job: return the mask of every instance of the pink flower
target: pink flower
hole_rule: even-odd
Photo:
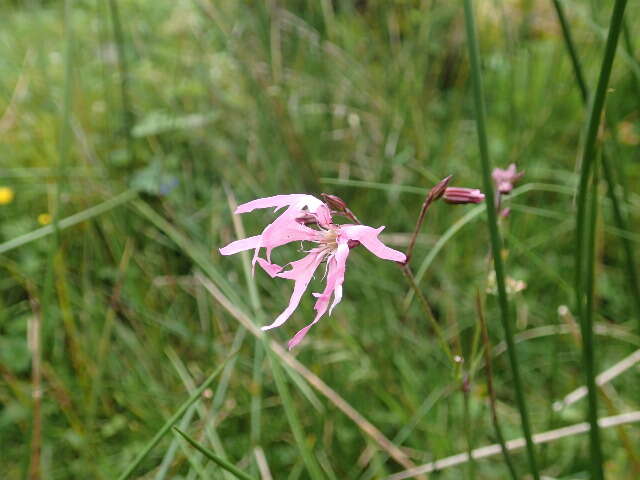
[[[458,204],[479,203],[483,201],[485,197],[483,193],[478,189],[463,188],[457,187],[449,187],[444,190],[443,198],[446,203]]]
[[[236,214],[248,212],[258,208],[276,207],[276,211],[281,208],[288,207],[285,211],[263,230],[262,234],[235,241],[220,249],[221,254],[228,255],[255,248],[253,264],[258,263],[272,278],[279,277],[294,280],[294,289],[288,306],[270,325],[264,326],[261,330],[267,330],[283,325],[297,308],[315,272],[322,262],[326,262],[326,285],[322,292],[313,294],[316,298],[315,308],[316,314],[314,320],[298,332],[288,343],[289,350],[299,344],[310,329],[328,310],[330,315],[334,307],[341,301],[347,258],[351,249],[360,244],[380,258],[400,262],[407,261],[404,254],[388,247],[379,240],[378,236],[384,227],[375,228],[363,225],[347,224],[340,225],[334,224],[329,206],[320,200],[310,195],[301,194],[279,195],[255,200],[239,206],[236,210]],[[271,262],[270,256],[272,249],[293,241],[308,241],[317,245],[313,248],[307,251],[307,255],[282,267]],[[266,259],[258,256],[261,248],[266,248]],[[317,228],[309,227],[314,224]]]
[[[507,194],[511,192],[515,184],[524,174],[524,172],[517,172],[515,163],[511,163],[507,169],[505,170],[499,168],[495,168],[492,173],[492,176],[499,194]]]

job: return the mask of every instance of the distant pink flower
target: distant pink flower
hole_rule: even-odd
[[[220,249],[221,254],[228,255],[255,248],[253,264],[257,263],[272,277],[281,277],[294,281],[294,289],[288,306],[270,325],[262,327],[263,331],[283,325],[296,309],[316,270],[322,262],[326,262],[326,284],[323,292],[313,294],[317,299],[315,304],[316,316],[311,323],[299,331],[288,343],[289,350],[299,344],[312,326],[329,310],[329,315],[341,299],[347,259],[351,248],[361,244],[367,249],[380,258],[403,263],[406,259],[404,254],[388,247],[379,240],[378,236],[384,227],[375,228],[363,225],[346,224],[340,225],[333,224],[330,207],[320,200],[310,195],[301,194],[279,195],[255,200],[236,207],[235,214],[250,212],[254,209],[274,207],[278,209],[288,207],[285,211],[263,230],[262,234],[235,241]],[[282,267],[272,263],[270,256],[272,249],[293,241],[309,241],[317,245],[310,250],[306,251],[307,255]],[[259,256],[260,248],[266,248],[266,259]],[[309,227],[314,224],[317,228]]]
[[[442,199],[447,203],[458,204],[479,203],[484,200],[485,196],[479,189],[475,189],[455,187],[447,187],[444,192]]]
[[[492,173],[493,180],[499,193],[503,194],[507,194],[511,192],[515,184],[524,174],[524,172],[517,172],[515,163],[511,163],[507,169],[495,168]]]

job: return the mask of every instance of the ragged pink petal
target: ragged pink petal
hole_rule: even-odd
[[[355,240],[360,242],[367,249],[380,258],[400,262],[405,262],[406,258],[405,254],[384,245],[378,238],[378,234],[386,227],[382,226],[377,229],[363,225],[342,225],[341,230],[349,240]]]
[[[269,277],[275,278],[278,273],[284,268],[276,264],[273,264],[264,259],[257,257],[256,262],[271,276]]]
[[[219,250],[222,255],[231,255],[236,253],[254,248],[258,248],[260,245],[260,241],[261,235],[256,235],[248,238],[237,240],[220,249]]]
[[[291,206],[273,222],[263,230],[261,237],[260,247],[265,247],[267,251],[267,260],[270,260],[270,256],[272,249],[294,241],[312,241],[318,239],[318,231],[310,228],[296,221],[300,211],[295,207]],[[258,251],[256,249],[256,259]]]
[[[279,208],[286,206],[294,206],[301,210],[306,207],[311,211],[314,212],[322,205],[324,205],[322,201],[311,195],[305,194],[289,194],[285,195],[277,195],[258,199],[239,205],[234,212],[237,214],[250,212],[256,209],[268,208],[272,207]]]
[[[507,169],[495,168],[492,173],[492,177],[499,193],[506,194],[510,193],[516,183],[524,174],[524,172],[518,172],[515,163],[511,163]]]
[[[332,294],[334,299],[331,310],[340,302],[342,295],[342,285],[344,281],[346,266],[346,261],[350,250],[346,242],[340,242],[335,252],[329,260],[327,280],[324,291],[320,294],[314,294],[317,298],[315,309],[317,313],[317,319],[326,313]]]
[[[313,214],[314,214],[318,222],[322,227],[326,228],[332,224],[333,222],[332,218],[331,213],[328,207],[324,203],[318,206],[315,210]]]
[[[291,350],[301,342],[304,338],[313,325],[317,322],[316,321],[315,319],[312,323],[306,326],[300,330],[289,340],[288,345],[288,349]]]
[[[339,303],[342,297],[342,288],[346,267],[346,261],[350,250],[346,242],[339,244],[334,254],[329,260],[328,272],[326,284],[324,291],[320,294],[313,294],[318,298],[315,305],[316,315],[312,322],[297,332],[294,336],[288,343],[289,351],[301,342],[312,326],[318,322],[326,312],[332,295],[333,295],[333,302],[329,311],[330,314],[332,309]]]
[[[290,263],[292,269],[279,272],[276,276],[293,280],[295,281],[294,289],[288,306],[275,320],[272,324],[262,327],[262,330],[267,330],[278,327],[286,322],[298,305],[312,278],[315,271],[323,259],[325,255],[322,251],[314,248],[308,255],[301,259]]]

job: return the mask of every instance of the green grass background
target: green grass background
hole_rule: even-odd
[[[216,249],[237,238],[229,204],[281,193],[339,194],[365,224],[384,225],[387,243],[405,249],[426,190],[450,173],[456,186],[480,187],[481,180],[461,2],[364,0],[303,2],[299,1],[120,0],[76,1],[62,1],[4,1],[0,6],[0,185],[14,190],[14,200],[0,208],[0,478],[29,478],[34,448],[33,356],[28,334],[38,328],[42,347],[41,477],[50,478],[116,478],[193,390],[234,350],[240,350],[180,428],[246,471],[257,475],[256,447],[263,449],[274,478],[311,478],[283,408],[282,391],[262,347],[195,279],[201,270],[259,325],[269,322],[286,306],[292,283],[268,278],[261,270],[247,283],[240,256],[221,257]],[[429,266],[419,283],[463,365],[451,365],[416,302],[407,303],[409,288],[398,267],[357,248],[349,258],[344,299],[332,316],[321,320],[294,354],[419,464],[495,442],[480,347],[473,348],[478,325],[476,294],[481,295],[493,347],[504,341],[494,294],[486,294],[490,269],[488,236],[483,213],[461,221],[474,207],[437,204],[429,212],[413,258],[414,270]],[[513,161],[526,172],[521,193],[507,201],[513,213],[502,224],[508,276],[527,284],[523,291],[510,295],[519,342],[518,351],[534,433],[585,421],[586,400],[555,413],[551,404],[584,383],[579,338],[566,332],[575,320],[557,309],[573,305],[574,199],[582,132],[587,118],[551,1],[486,1],[476,2],[492,161],[503,168]],[[597,229],[596,346],[598,372],[640,348],[639,316],[626,279],[622,237],[639,246],[640,53],[636,48],[640,6],[630,2],[610,85],[602,143],[615,168],[629,230],[616,229],[603,184]],[[381,478],[400,469],[346,417],[287,368],[285,378],[305,444],[319,464],[319,478]],[[565,0],[564,4],[590,89],[595,88],[612,2]],[[145,478],[222,478],[222,471],[169,433],[135,472]],[[537,448],[541,471],[550,478],[589,478],[588,437],[580,435]],[[609,478],[639,478],[640,427],[628,426],[602,432],[605,468]],[[600,392],[601,417],[640,409],[640,371],[636,365]],[[503,353],[493,359],[498,412],[507,440],[522,436],[508,362]],[[509,478],[501,456],[434,474],[434,478]],[[313,317],[313,298],[308,294],[286,325],[267,334],[282,344]],[[273,216],[258,210],[241,218],[247,234],[256,234]],[[66,229],[63,219],[106,201],[105,210]],[[42,238],[20,237],[39,228],[39,214],[53,215],[53,233]],[[433,256],[437,239],[459,220],[465,225]],[[300,255],[294,245],[273,254],[279,264]],[[528,471],[522,451],[513,455],[521,476]],[[527,340],[522,332],[541,327],[546,335]],[[470,377],[466,409],[462,376]]]

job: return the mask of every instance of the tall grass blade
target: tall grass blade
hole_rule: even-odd
[[[57,224],[58,231],[61,231],[71,227],[107,212],[136,198],[138,194],[136,190],[131,189],[123,192],[101,203],[60,220]],[[3,254],[14,249],[21,247],[32,242],[50,235],[56,231],[55,222],[54,224],[45,226],[19,236],[0,244],[0,254]]]
[[[569,25],[564,14],[563,8],[559,0],[552,0],[562,29],[564,41],[570,56],[576,80],[581,92],[581,97],[586,105],[588,102],[589,92],[585,82],[581,63],[574,45]],[[611,201],[614,220],[617,226],[621,230],[627,231],[627,226],[621,205],[621,200],[616,193],[616,184],[612,167],[604,150],[601,155],[604,178],[607,184],[607,192]],[[634,250],[629,239],[625,237],[621,237],[625,258],[625,268],[628,281],[627,285],[632,291],[632,297],[634,301],[637,315],[640,323],[640,287],[637,274]],[[627,41],[627,49],[632,52],[630,45]],[[623,22],[623,27],[627,26]]]
[[[496,399],[493,383],[493,370],[491,357],[492,355],[491,347],[479,292],[476,297],[478,316],[480,323],[482,340],[484,347],[484,355],[487,383],[487,390],[491,412],[491,418],[499,445],[504,459],[512,479],[517,480],[518,476],[510,454],[506,445],[497,414]]]
[[[266,348],[267,354],[271,362],[272,371],[278,392],[282,401],[286,416],[297,445],[310,477],[314,480],[322,480],[325,478],[320,467],[308,446],[305,439],[302,427],[283,375],[281,368],[280,361],[270,349]]]
[[[128,478],[140,464],[146,456],[159,442],[167,432],[182,416],[192,404],[200,398],[202,394],[211,384],[220,373],[229,360],[238,353],[233,351],[215,370],[201,385],[178,409],[165,423],[158,431],[155,435],[133,461],[117,479],[124,480]]]
[[[407,468],[411,468],[415,466],[408,456],[362,415],[334,390],[276,343],[272,341],[266,340],[264,345],[266,350],[271,351],[281,359],[283,363],[301,375],[309,384],[326,398],[356,424],[360,430],[373,440],[381,450],[385,451],[399,464]],[[236,307],[229,299],[225,297],[222,291],[215,285],[200,273],[196,273],[196,278],[219,303],[226,310],[248,330],[254,336],[262,338],[263,332],[256,327],[249,317]]]
[[[531,472],[535,480],[539,480],[539,475],[526,405],[515,346],[505,285],[504,270],[501,254],[502,250],[502,241],[499,232],[497,214],[494,208],[486,208],[494,265],[502,325],[505,332],[509,359],[513,376],[517,404],[521,419],[523,432],[526,441],[527,455]],[[485,123],[485,110],[480,67],[480,58],[473,11],[471,0],[464,0],[465,22],[470,61],[475,106],[477,130],[483,176],[484,192],[486,196],[486,204],[490,206],[495,205],[487,138]]]
[[[127,152],[129,156],[129,161],[134,161],[134,156],[133,139],[132,132],[134,121],[133,112],[131,106],[129,91],[129,77],[127,60],[124,45],[124,37],[117,0],[108,0],[109,8],[113,30],[113,34],[117,50],[117,62],[119,71],[120,89],[121,102],[123,119],[122,120],[122,127],[126,141]]]
[[[588,391],[588,421],[590,425],[590,453],[592,479],[604,479],[601,449],[598,426],[596,374],[594,346],[592,308],[593,294],[593,269],[594,257],[590,254],[585,260],[585,255],[593,239],[588,237],[595,235],[595,229],[588,229],[588,193],[590,177],[596,154],[596,142],[613,62],[622,25],[627,0],[616,0],[612,14],[602,64],[594,97],[592,102],[587,125],[587,130],[580,168],[580,177],[577,195],[575,263],[575,290],[577,311],[580,321],[582,336],[584,366]],[[597,189],[594,188],[592,194],[597,196]]]
[[[253,477],[240,470],[234,465],[216,454],[212,451],[201,445],[184,432],[176,427],[172,429],[205,456],[217,464],[222,468],[236,476],[237,478],[245,480],[255,480]]]
[[[560,24],[563,36],[572,64],[576,81],[580,90],[582,98],[586,102],[588,98],[588,91],[580,63],[580,61],[573,41],[570,27],[565,15],[560,0],[553,0],[553,4]]]

